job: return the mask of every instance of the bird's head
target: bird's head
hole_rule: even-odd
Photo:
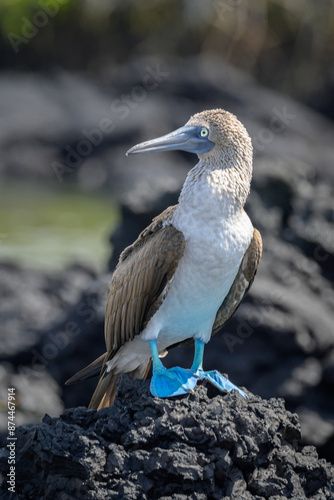
[[[250,138],[245,128],[234,115],[221,109],[202,111],[192,116],[184,126],[164,136],[138,144],[130,149],[126,154],[172,150],[180,150],[194,153],[198,155],[201,160],[208,161],[210,160],[217,161],[227,156],[233,163],[233,157],[241,156],[243,160],[252,160],[252,148]]]
[[[251,140],[245,128],[234,115],[221,109],[215,109],[201,112],[194,115],[190,118],[186,125],[162,137],[138,144],[130,149],[126,154],[172,150],[182,150],[197,154],[200,160],[198,166],[208,172],[212,176],[213,181],[219,192],[234,198],[239,206],[243,206],[248,195],[252,176],[252,147]],[[197,166],[189,172],[182,194],[187,192],[186,185],[192,184],[192,178]]]

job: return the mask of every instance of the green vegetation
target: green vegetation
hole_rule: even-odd
[[[31,185],[19,184],[15,182],[2,184],[0,194],[0,258],[2,262],[7,260],[43,268],[60,268],[73,262],[82,262],[100,269],[106,265],[110,253],[109,236],[119,220],[118,210],[114,202],[106,197],[90,195],[77,191],[73,188],[64,188],[60,191],[54,191]]]
[[[53,19],[58,13],[68,10],[69,6],[74,3],[73,0],[0,0],[0,10],[1,16],[0,20],[2,32],[5,36],[12,32],[18,35],[22,35],[22,29],[25,24],[25,19],[33,23],[34,17],[38,12],[44,12],[45,15],[36,16],[37,25],[46,23],[48,18]]]
[[[330,78],[330,69],[333,59],[334,35],[334,0],[290,2],[286,0],[215,0],[208,2],[189,0],[166,0],[162,2],[154,0],[113,0],[0,0],[0,29],[4,44],[2,57],[5,64],[12,66],[16,54],[16,67],[31,69],[60,65],[70,69],[87,70],[97,75],[104,69],[106,64],[123,63],[138,56],[167,56],[183,57],[196,54],[213,55],[251,73],[263,83],[301,99],[320,89]]]

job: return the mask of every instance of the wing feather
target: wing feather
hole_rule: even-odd
[[[108,288],[108,296],[106,309],[105,332],[105,337],[108,354],[105,362],[112,358],[120,347],[128,341],[133,339],[135,335],[139,335],[162,301],[161,295],[171,279],[184,252],[185,246],[185,240],[183,234],[170,224],[165,225],[166,219],[170,218],[172,211],[176,207],[171,207],[157,218],[140,235],[133,245],[123,251]]]
[[[213,328],[212,335],[216,334],[234,313],[236,311],[244,297],[249,290],[254,280],[262,253],[262,239],[260,233],[257,229],[254,228],[253,237],[240,265],[238,272],[232,285],[229,291],[217,313]]]

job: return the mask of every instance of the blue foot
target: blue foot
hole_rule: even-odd
[[[248,398],[245,392],[240,389],[217,371],[216,370],[204,372],[202,366],[203,357],[204,349],[204,342],[199,339],[195,339],[195,350],[194,361],[191,370],[195,376],[202,380],[206,379],[212,384],[220,390],[224,392],[229,392],[233,390],[237,390],[244,398]]]
[[[175,396],[192,393],[199,378],[194,372],[178,367],[167,369],[165,367],[161,366],[158,370],[154,371],[151,381],[150,388],[151,394],[161,398]]]
[[[237,390],[243,397],[247,399],[246,393],[239,388],[230,381],[216,370],[206,372],[200,369],[193,373],[198,376],[200,380],[206,379],[212,384],[220,390],[224,392],[229,392],[233,390]]]

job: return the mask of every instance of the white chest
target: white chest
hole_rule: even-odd
[[[191,337],[199,337],[205,342],[209,340],[216,314],[232,285],[239,268],[242,259],[250,243],[253,233],[253,227],[244,210],[232,211],[228,199],[218,200],[210,186],[204,185],[202,190],[197,192],[193,199],[190,207],[186,204],[180,205],[171,224],[183,233],[186,240],[186,249],[174,276],[166,297],[159,310],[152,319],[143,333],[143,338],[148,339],[158,337],[158,345],[162,348],[166,347],[172,343]]]
[[[186,324],[192,323],[196,330],[202,322],[203,336],[210,334],[215,317],[218,310],[231,287],[238,271],[242,259],[250,243],[253,233],[253,228],[247,215],[243,212],[242,216],[221,221],[219,225],[207,220],[203,225],[197,217],[192,223],[187,222],[182,229],[182,224],[178,227],[186,236],[186,250],[175,275],[169,292],[171,308],[188,311]]]

